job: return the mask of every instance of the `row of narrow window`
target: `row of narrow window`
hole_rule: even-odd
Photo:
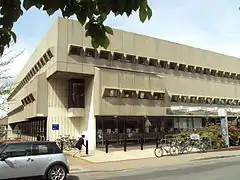
[[[129,54],[125,54],[117,52],[113,52],[105,50],[100,50],[98,53],[98,50],[91,48],[86,48],[84,49],[83,47],[74,45],[70,45],[69,48],[69,55],[75,55],[88,57],[105,59],[108,60],[114,60],[123,62],[128,63],[139,64],[147,66],[153,66],[158,67],[175,70],[187,72],[197,73],[202,74],[209,75],[217,77],[222,77],[240,80],[240,74],[239,74],[232,72],[225,72],[221,70],[206,68],[198,66],[188,65],[170,61],[164,60],[160,60],[153,58],[142,57]]]
[[[132,90],[124,90],[109,88],[105,88],[103,95],[103,97],[122,98],[142,99],[157,100],[161,100],[163,101],[165,97],[165,93],[163,92],[140,91]],[[170,98],[171,102],[176,102],[202,104],[207,104],[226,105],[240,105],[240,101],[236,99],[217,98],[203,97],[194,96],[174,95],[170,95]]]
[[[23,79],[17,86],[13,91],[8,98],[9,101],[14,95],[15,95],[24,87],[26,83],[30,81],[38,72],[42,67],[46,65],[48,61],[50,61],[53,56],[53,54],[50,49],[48,49],[35,65],[32,68]]]
[[[176,95],[172,95],[171,97],[171,101],[174,102],[191,103],[209,104],[222,105],[240,105],[240,101],[236,99],[232,99],[213,97],[202,97],[192,96]]]
[[[25,106],[28,104],[33,103],[31,102],[35,101],[35,99],[32,93],[30,94],[21,100],[22,103],[24,107]]]
[[[115,89],[107,88],[104,90],[103,97],[107,97],[124,98],[142,99],[163,100],[164,100],[164,97],[165,93],[163,92],[158,92],[142,91],[138,91],[138,92],[134,90],[124,90],[120,91],[120,89]]]

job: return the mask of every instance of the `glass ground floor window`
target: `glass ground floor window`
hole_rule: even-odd
[[[46,140],[47,121],[46,118],[32,118],[27,121],[19,122],[20,123],[15,123],[10,125],[13,131],[16,130],[20,131],[21,133],[21,137],[26,139],[27,140],[31,141],[32,140],[36,140],[38,136],[39,138],[40,136],[41,140]]]
[[[146,143],[154,142],[158,139],[164,138],[180,132],[187,129],[200,128],[203,126],[205,120],[201,117],[166,117],[168,116],[160,117],[148,117],[140,116],[132,117],[134,116],[129,117],[125,116],[103,116],[99,117],[96,117],[96,131],[97,146],[103,146],[107,140],[116,145],[122,145],[124,139],[126,139],[129,144],[139,143],[141,138]]]

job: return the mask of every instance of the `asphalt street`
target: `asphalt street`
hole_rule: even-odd
[[[215,159],[204,161],[203,160],[181,165],[170,166],[163,168],[148,168],[146,163],[146,168],[137,169],[129,171],[109,172],[105,173],[103,172],[96,172],[92,173],[82,172],[84,173],[79,172],[74,174],[69,174],[68,180],[176,180],[174,179],[183,180],[193,180],[191,179],[198,180],[239,180],[240,170],[240,157],[236,157],[232,158]]]

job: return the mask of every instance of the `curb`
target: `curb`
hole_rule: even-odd
[[[125,169],[119,169],[105,170],[96,170],[84,169],[86,170],[82,169],[70,170],[70,174],[86,173],[107,173],[116,172],[120,172],[133,170],[136,168],[127,168]]]
[[[215,152],[228,151],[233,151],[240,150],[240,146],[237,146],[235,147],[224,148],[218,149],[214,149],[211,151],[209,152]]]
[[[212,160],[221,159],[228,158],[239,157],[240,155],[227,155],[225,156],[215,156],[202,158],[196,159],[191,160],[191,162],[200,161],[205,161]]]
[[[86,162],[87,163],[92,164],[96,164],[94,162],[90,161],[78,156],[75,156],[71,158],[77,158],[81,160]],[[65,155],[72,156],[72,154],[70,153],[64,152]]]

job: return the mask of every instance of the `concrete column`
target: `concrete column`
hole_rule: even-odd
[[[94,96],[94,78],[92,77],[88,77],[90,78],[86,78],[86,101],[87,99],[85,110],[85,121],[87,126],[86,129],[86,140],[88,140],[89,150],[90,151],[94,151],[96,148],[96,121],[94,113],[94,101],[95,97]]]

